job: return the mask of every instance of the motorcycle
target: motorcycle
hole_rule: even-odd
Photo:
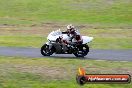
[[[85,36],[81,36],[82,42],[80,43],[76,42],[73,38],[71,41],[71,43],[67,44],[60,43],[60,41],[61,39],[67,41],[71,40],[70,39],[69,35],[65,32],[59,31],[61,30],[55,30],[57,31],[53,31],[48,35],[47,40],[49,41],[45,43],[41,48],[41,54],[44,56],[49,56],[53,54],[53,53],[58,54],[73,54],[77,57],[83,57],[87,55],[89,51],[89,46],[87,44],[91,42],[93,39],[93,37]],[[76,32],[79,36],[80,34],[78,30],[77,29]]]

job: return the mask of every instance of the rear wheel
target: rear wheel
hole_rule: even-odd
[[[53,54],[52,50],[50,48],[49,50],[49,45],[45,44],[41,47],[41,54],[44,56],[49,56]]]
[[[85,45],[78,45],[75,50],[75,53],[72,53],[77,57],[83,57],[87,55],[89,51],[89,49],[88,45],[84,44]]]

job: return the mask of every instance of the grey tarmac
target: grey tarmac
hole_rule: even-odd
[[[80,59],[95,60],[103,60],[118,61],[132,61],[132,49],[124,50],[126,49],[122,50],[123,49],[119,50],[115,50],[101,49],[90,49],[90,51],[87,56],[86,56],[83,58],[77,58],[72,54],[54,54],[48,57],[49,58],[55,58],[70,59]],[[47,55],[46,57],[41,55],[40,50],[40,48],[30,48],[26,47],[28,48],[24,47],[2,47],[1,45],[0,50],[0,55],[3,56],[19,56],[26,57],[41,58],[47,58]]]

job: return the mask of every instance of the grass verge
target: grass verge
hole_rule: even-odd
[[[131,12],[132,7],[131,6],[132,2],[129,0],[118,0],[114,1],[104,0],[76,0],[78,1],[72,0],[62,0],[64,1],[56,0],[49,0],[51,1],[43,0],[9,0],[0,0],[1,4],[0,2],[0,24],[19,25],[25,25],[42,24],[46,22],[63,22],[82,23],[91,24],[116,25],[114,26],[122,24],[123,25],[127,25],[131,26],[132,22],[132,16],[131,18],[132,10]]]
[[[132,62],[128,62],[112,61],[101,61],[89,60],[74,58],[55,58],[35,58],[17,57],[8,57],[0,56],[0,87],[9,88],[46,88],[68,88],[66,87],[73,88],[114,88],[130,88],[132,85],[132,84],[90,84],[82,86],[78,86],[80,85],[76,84],[75,77],[78,67],[82,67],[86,69],[88,74],[89,73],[93,74],[95,73],[99,74],[102,73],[107,74],[114,73],[112,74],[122,73],[131,74],[132,76]]]
[[[132,41],[132,35],[131,37],[132,30],[130,29],[81,29],[80,31],[82,35],[91,36],[95,37],[94,38],[94,40],[88,45],[92,48],[97,49],[132,49],[132,45],[131,47]],[[12,28],[1,28],[2,31],[0,33],[0,46],[4,46],[21,47],[36,47],[40,48],[45,42],[47,42],[46,36],[47,38],[48,33],[50,33],[51,29],[48,30],[48,27],[47,29],[41,28],[32,28],[30,27],[21,29],[21,27],[16,29]]]

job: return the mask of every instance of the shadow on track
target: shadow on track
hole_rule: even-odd
[[[76,57],[72,55],[66,55],[64,56],[60,55],[62,56],[57,55],[54,55],[50,56],[43,56],[40,58],[46,58],[59,59],[74,59],[87,60],[95,60],[95,58],[91,58],[83,57]]]

